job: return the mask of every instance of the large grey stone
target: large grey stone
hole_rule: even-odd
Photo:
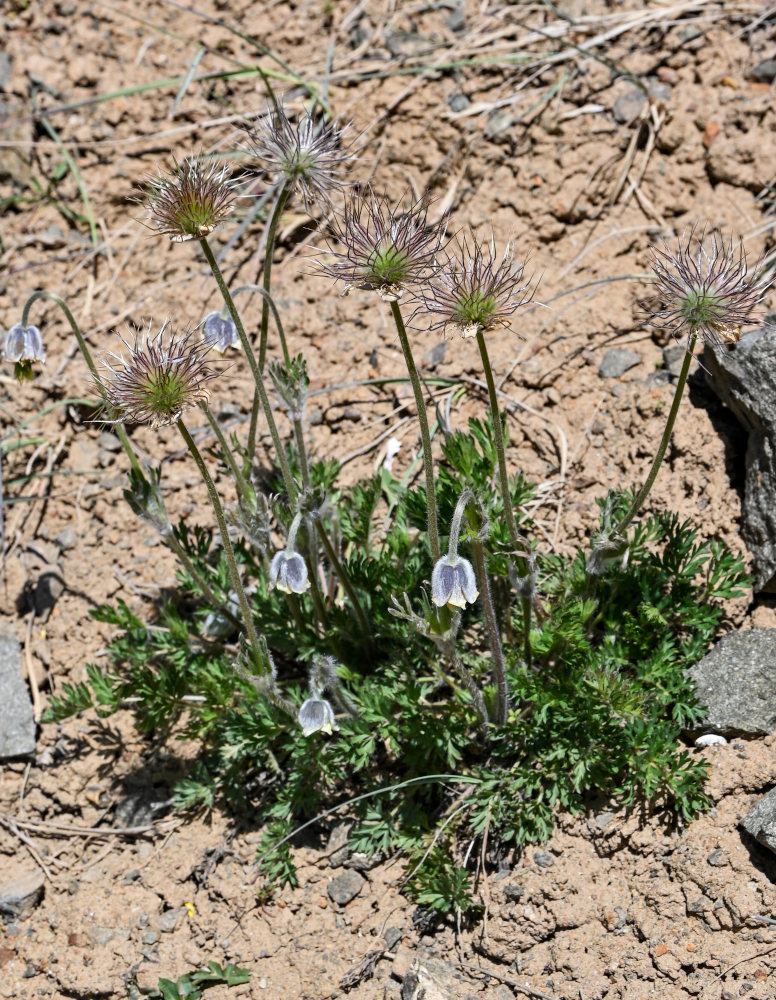
[[[733,348],[707,346],[702,357],[708,383],[738,420],[742,428],[741,440],[731,442],[733,447],[745,452],[745,485],[742,515],[742,535],[752,555],[756,591],[776,592],[776,325],[771,325],[744,335]]]
[[[611,348],[605,352],[598,370],[598,375],[603,378],[618,378],[631,368],[641,363],[642,359],[641,355],[627,348]]]
[[[8,629],[0,628],[0,759],[32,755],[35,750],[35,725],[32,705],[27,687],[22,677],[22,664],[20,644],[15,634]]]
[[[38,870],[34,870],[15,875],[0,882],[0,915],[15,920],[23,920],[30,916],[43,897],[44,887],[44,874]]]
[[[699,701],[707,708],[705,720],[693,731],[693,735],[712,732],[728,736],[759,736],[771,733],[776,727],[776,629],[755,629],[731,633],[723,637],[708,654],[689,670],[689,675],[695,685]]]
[[[332,880],[328,888],[328,894],[332,901],[340,905],[346,905],[360,893],[367,881],[357,872],[352,870],[346,870]]]
[[[740,825],[761,844],[776,852],[776,787],[760,799],[741,821]]]

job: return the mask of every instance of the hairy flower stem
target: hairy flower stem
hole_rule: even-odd
[[[426,485],[427,517],[427,526],[432,562],[435,566],[441,556],[439,539],[435,493],[434,474],[430,435],[427,415],[422,388],[399,306],[397,301],[392,301],[390,305],[402,348],[406,365],[415,397],[422,443]]]
[[[371,647],[371,629],[358,597],[342,564],[320,520],[316,520],[318,535],[329,560],[349,599],[367,645]]]
[[[262,316],[261,320],[258,361],[260,370],[264,370],[266,361],[269,315],[269,303],[271,276],[277,229],[281,216],[290,192],[290,184],[285,184],[281,190],[269,222],[265,251],[263,271],[263,291]]]
[[[270,220],[266,245],[263,272],[263,286],[260,290],[263,297],[260,335],[258,368],[263,373],[265,366],[268,330],[269,309],[270,303],[276,320],[286,365],[291,364],[283,328],[270,293],[271,271],[274,252],[275,239],[278,222],[289,193],[288,187],[284,186],[277,201]],[[252,404],[249,428],[247,452],[248,460],[252,460],[255,451],[260,397],[257,383]]]
[[[671,407],[668,416],[662,438],[648,475],[641,489],[632,502],[631,506],[623,517],[612,530],[612,537],[618,537],[628,527],[643,505],[654,483],[666,452],[677,417],[681,400],[686,383],[693,354],[699,331],[693,329],[690,333],[689,339]]]
[[[242,626],[239,620],[224,601],[217,596],[203,576],[196,567],[175,535],[171,531],[163,537],[164,543],[172,550],[185,569],[200,589],[204,597],[212,607],[216,609],[225,617],[239,630]]]
[[[297,447],[303,486],[306,490],[310,489],[311,483],[303,431],[302,422],[297,416],[292,420]]]
[[[454,645],[450,644],[449,654],[455,670],[472,699],[473,706],[479,717],[484,730],[490,722],[485,701],[479,686],[471,673],[463,663]]]
[[[307,538],[309,575],[310,585],[310,591],[317,619],[324,635],[329,634],[329,622],[323,601],[317,572],[318,558],[316,543],[316,531],[311,519],[308,515],[305,519],[304,525]],[[339,657],[339,650],[335,648],[335,652]]]
[[[475,566],[480,588],[480,598],[482,602],[486,629],[492,659],[494,676],[496,683],[496,699],[494,715],[494,723],[502,725],[506,722],[509,708],[509,700],[504,656],[501,643],[500,632],[492,597],[483,544],[479,539],[472,539],[471,543]]]
[[[513,509],[507,469],[503,433],[497,393],[487,347],[482,329],[478,329],[476,336],[488,390],[496,450],[498,458],[499,476],[504,510],[511,543],[515,551],[519,552],[521,544]],[[526,664],[530,666],[532,657],[530,643],[531,618],[532,614],[531,597],[521,595],[521,603],[523,615],[524,653]],[[531,569],[526,558],[516,555],[517,571],[521,577],[526,577]]]
[[[95,364],[84,337],[71,311],[64,300],[56,293],[46,290],[38,290],[31,294],[23,308],[21,325],[26,328],[28,324],[29,311],[34,302],[39,299],[47,299],[56,303],[64,313],[76,338],[79,348],[90,371],[101,395],[105,400],[105,393]],[[125,429],[121,423],[117,423],[112,426],[124,449],[136,474],[145,480],[145,476],[133,447],[130,442]]]
[[[196,463],[207,489],[210,501],[217,519],[231,579],[235,590],[243,617],[249,645],[254,655],[254,661],[262,674],[268,673],[262,656],[259,637],[254,624],[251,611],[240,576],[228,530],[223,508],[213,480],[198,448],[182,419],[178,418],[177,426]]]
[[[220,446],[223,458],[227,463],[234,477],[239,496],[248,499],[253,495],[253,491],[244,477],[234,456],[233,450],[228,443],[219,422],[210,409],[206,401],[199,404],[203,410]]]
[[[291,365],[291,360],[288,348],[283,325],[280,315],[274,300],[270,292],[266,289],[256,284],[250,283],[236,287],[232,293],[233,298],[243,291],[257,292],[263,297],[265,304],[268,304],[272,312],[278,333],[284,360],[287,367]]]
[[[235,305],[219,266],[205,237],[200,237],[199,242],[223,297],[225,303],[234,322],[254,379],[257,394],[264,412],[276,452],[289,501],[294,506],[297,493],[285,450],[281,442],[263,380],[263,376]],[[253,458],[256,434],[252,419],[253,435],[249,434],[249,438],[245,462],[245,472],[249,469]]]

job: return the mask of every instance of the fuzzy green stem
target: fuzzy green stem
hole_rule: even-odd
[[[219,422],[210,409],[206,402],[201,402],[200,404],[220,445],[223,456],[233,474],[239,495],[247,500],[253,496],[253,491],[244,477],[234,456],[233,451],[227,441]]]
[[[259,346],[259,367],[262,372],[265,368],[268,333],[271,276],[277,229],[281,216],[290,192],[290,187],[287,183],[281,190],[269,223],[265,252],[263,271],[263,298]]]
[[[251,611],[240,576],[224,513],[216,487],[199,450],[195,442],[181,418],[176,422],[179,430],[196,463],[207,489],[210,501],[217,519],[231,580],[238,598],[250,647],[253,653],[256,666],[262,668],[261,672],[266,675],[267,671],[263,666],[263,660],[258,634],[254,625]]]
[[[521,543],[514,514],[506,462],[505,448],[497,392],[484,334],[481,328],[477,330],[477,340],[487,384],[498,463],[502,500],[511,543],[516,553],[520,550]],[[524,657],[529,666],[532,658],[530,643],[531,620],[532,616],[531,598],[527,596],[520,596],[523,617]],[[516,554],[517,571],[521,578],[526,576],[530,569],[527,560]]]
[[[259,368],[263,373],[265,365],[268,328],[268,307],[272,299],[269,291],[274,250],[276,231],[281,212],[289,193],[285,186],[281,192],[270,220],[268,232],[263,271],[263,287],[261,291],[263,296],[259,351]],[[254,394],[251,411],[248,439],[247,453],[248,461],[252,460],[255,450],[259,404],[260,400],[258,390]],[[290,361],[282,327],[278,325],[281,342],[287,366]],[[279,319],[273,302],[273,310],[279,324]]]
[[[218,264],[205,237],[201,237],[199,241],[230,314],[234,322],[254,379],[257,394],[264,412],[273,442],[290,503],[295,504],[297,493],[286,454],[280,438],[263,381],[263,376],[246,333],[240,317]],[[255,432],[253,439],[249,439],[246,455],[246,468],[250,467],[255,447]]]
[[[317,574],[318,558],[315,529],[308,515],[305,519],[305,533],[307,538],[309,579],[311,586],[310,591],[316,615],[324,635],[329,635],[329,623],[321,593]],[[338,649],[334,652],[339,655]]]
[[[474,707],[485,729],[490,722],[484,698],[479,686],[471,673],[463,663],[454,645],[452,643],[449,653],[455,670],[470,695]]]
[[[46,290],[39,290],[32,293],[25,304],[23,309],[21,322],[23,327],[27,328],[30,308],[35,301],[41,299],[47,299],[56,303],[64,313],[75,336],[80,350],[91,373],[102,398],[106,401],[106,395],[95,364],[84,337],[73,314],[63,299],[56,293]],[[112,425],[130,461],[131,466],[141,478],[145,478],[136,454],[121,423],[116,423]]]
[[[504,656],[501,643],[500,632],[492,597],[483,544],[479,539],[472,539],[471,543],[480,589],[480,594],[493,666],[493,671],[496,684],[496,698],[494,720],[496,724],[502,725],[506,722],[509,708],[509,699]]]
[[[415,397],[422,443],[426,485],[427,525],[432,562],[435,566],[441,555],[440,549],[435,493],[434,472],[428,421],[423,392],[398,302],[393,301],[390,305],[402,348],[406,365]]]
[[[260,286],[252,283],[247,283],[236,288],[232,294],[234,299],[239,293],[246,291],[258,292],[264,299],[268,303],[274,318],[286,367],[290,366],[291,361],[284,330],[280,315],[271,293]]]
[[[222,600],[220,600],[194,564],[177,538],[174,533],[170,532],[163,536],[164,542],[173,552],[200,589],[205,599],[235,626],[238,630],[242,627],[240,621]]]
[[[308,463],[304,439],[303,429],[301,420],[295,417],[293,420],[293,425],[297,448],[303,485],[306,490],[310,489],[311,483]]]
[[[371,645],[371,629],[357,594],[320,520],[316,520],[316,525],[321,542],[334,571],[339,579],[349,598],[363,635],[368,645]]]
[[[698,334],[694,328],[690,333],[689,340],[662,438],[648,475],[642,487],[624,516],[617,524],[612,531],[612,537],[618,537],[628,527],[643,505],[654,483],[663,460],[665,456],[678,413],[681,400],[686,383]]]

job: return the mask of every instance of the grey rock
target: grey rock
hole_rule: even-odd
[[[628,124],[634,121],[638,117],[648,100],[647,95],[642,89],[634,87],[625,92],[615,99],[612,108],[612,113],[615,120],[621,124]]]
[[[99,946],[103,946],[114,940],[121,941],[125,941],[129,939],[130,933],[128,929],[124,928],[118,928],[98,925],[93,927],[89,932],[89,936],[93,944]]]
[[[60,551],[64,551],[76,545],[77,537],[76,531],[71,527],[67,527],[56,535],[55,542]]]
[[[776,59],[772,58],[762,61],[753,67],[748,71],[747,76],[749,79],[759,82],[772,83],[776,77]]]
[[[158,940],[158,934],[154,931],[150,929],[147,929],[142,932],[141,936],[141,940],[143,944],[148,945],[155,944]]]
[[[150,923],[152,929],[159,933],[171,933],[175,931],[181,922],[187,915],[187,908],[182,906],[165,910],[162,914],[151,918]]]
[[[403,932],[401,929],[394,927],[389,927],[385,929],[384,938],[386,946],[389,950],[394,950],[401,940],[403,936]]]
[[[707,856],[706,860],[708,864],[714,867],[726,867],[729,863],[727,856],[724,851],[718,848],[714,850]]]
[[[111,452],[117,452],[122,449],[122,445],[118,437],[112,432],[105,431],[100,433],[97,439],[97,444],[99,448]]]
[[[346,905],[360,893],[367,881],[357,872],[353,870],[345,870],[333,879],[328,888],[328,894],[332,901],[340,905]]]
[[[392,56],[396,57],[417,55],[428,49],[429,41],[416,32],[408,31],[395,31],[388,29],[385,34],[385,44]]]
[[[471,103],[469,99],[464,93],[457,92],[450,95],[447,100],[448,105],[453,112],[456,113],[465,110]]]
[[[12,879],[0,881],[0,916],[14,920],[24,920],[30,916],[43,897],[45,879],[42,871],[34,870]]]
[[[745,334],[734,348],[706,346],[702,358],[708,384],[735,416],[741,425],[740,439],[733,440],[730,445],[745,453],[745,479],[742,518],[742,535],[753,557],[754,589],[758,592],[776,592],[776,325]]]
[[[429,368],[433,370],[435,368],[444,361],[447,350],[447,341],[442,341],[434,346],[431,350],[424,354],[423,356],[427,363]]]
[[[657,101],[667,102],[671,96],[671,86],[663,82],[656,78],[649,78],[647,85],[647,90],[650,100]]]
[[[678,377],[686,354],[686,347],[684,344],[672,343],[664,347],[662,353],[664,366],[671,375]]]
[[[616,814],[611,811],[604,811],[594,816],[595,823],[601,831],[615,819]]]
[[[598,375],[603,378],[618,378],[631,368],[641,363],[641,355],[627,348],[611,348],[605,352],[598,370]]]
[[[345,864],[350,855],[350,850],[348,844],[348,840],[349,832],[353,825],[352,822],[339,822],[333,827],[329,836],[327,847],[327,853],[329,857],[329,863],[331,867],[340,867]]]
[[[755,840],[776,853],[776,786],[762,798],[755,805],[740,822],[740,826],[744,828]]]
[[[351,869],[364,872],[377,867],[385,861],[385,856],[381,851],[371,855],[362,852],[353,852],[345,862],[345,867]]]
[[[18,639],[12,631],[0,627],[0,760],[20,756],[29,756],[35,752],[35,725],[32,705],[27,687],[22,677],[22,667],[21,650]]]
[[[533,853],[533,859],[537,866],[541,868],[547,868],[554,864],[554,858],[547,851],[538,850]]]
[[[720,733],[726,736],[760,736],[768,734],[776,728],[776,629],[753,629],[726,634],[704,658],[697,662],[687,673],[695,685],[699,702],[707,707],[706,716],[693,732],[693,736],[707,732]]]
[[[12,68],[10,56],[4,51],[0,49],[0,89],[4,89],[11,80]]]
[[[458,33],[464,31],[466,24],[463,8],[462,0],[457,3],[450,14],[446,18],[447,24],[451,31]]]
[[[129,828],[148,825],[153,821],[155,813],[153,793],[149,790],[130,793],[117,804],[115,811],[115,822],[117,826]]]
[[[677,33],[677,37],[681,43],[686,46],[701,39],[702,31],[697,25],[689,24],[678,29]]]
[[[483,131],[485,138],[492,139],[499,137],[507,131],[512,125],[514,121],[514,117],[509,108],[502,108],[494,111],[489,114],[484,127]]]

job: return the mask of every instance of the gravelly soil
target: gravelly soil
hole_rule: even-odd
[[[493,344],[497,377],[512,411],[510,461],[540,483],[543,544],[566,550],[587,535],[595,520],[595,496],[644,475],[671,396],[661,341],[645,326],[638,309],[650,240],[677,235],[695,222],[742,235],[752,256],[772,246],[776,114],[767,64],[774,51],[773,12],[758,4],[498,4],[210,2],[192,10],[156,0],[141,5],[11,0],[0,13],[12,72],[1,93],[0,196],[8,198],[0,229],[0,325],[11,326],[30,291],[44,286],[65,296],[99,355],[127,325],[196,324],[219,300],[192,248],[151,240],[130,200],[148,171],[193,151],[235,148],[239,116],[262,111],[266,97],[255,66],[278,67],[217,18],[256,38],[309,81],[328,78],[330,106],[366,134],[359,173],[394,195],[429,189],[455,222],[515,243],[541,281],[537,301]],[[385,949],[352,997],[410,997],[414,974],[427,998],[528,995],[589,1000],[773,998],[775,937],[765,918],[774,913],[774,861],[737,829],[737,821],[774,781],[772,739],[708,749],[713,810],[682,830],[665,814],[625,813],[601,801],[585,817],[561,817],[554,839],[479,883],[487,919],[475,928],[443,927],[430,937],[414,927],[397,862],[366,871],[351,902],[335,903],[343,869],[331,867],[324,834],[300,849],[300,887],[257,907],[251,865],[262,817],[159,818],[176,768],[196,750],[182,743],[150,747],[123,712],[101,724],[91,717],[41,729],[36,762],[6,764],[0,775],[2,877],[44,871],[44,898],[27,919],[0,925],[0,997],[118,997],[215,960],[248,966],[251,984],[209,996],[326,998],[371,951]],[[7,575],[1,606],[21,638],[42,702],[98,656],[109,632],[87,616],[93,605],[119,595],[139,609],[174,581],[174,565],[148,529],[129,518],[121,496],[126,467],[111,438],[66,400],[92,394],[63,317],[51,303],[37,303],[30,318],[44,328],[50,358],[43,377],[20,388],[5,374],[0,381],[2,435],[53,402],[58,406],[31,425],[42,442],[5,456]],[[345,474],[356,477],[381,458],[378,437],[389,428],[404,442],[396,463],[408,468],[418,442],[405,395],[342,385],[365,377],[401,375],[401,357],[385,311],[355,294],[344,300],[305,264],[304,242],[319,242],[300,205],[288,209],[277,261],[278,292],[292,352],[305,351],[318,390],[312,431],[316,453],[350,457]],[[697,378],[685,401],[667,463],[650,501],[653,510],[669,506],[740,551],[741,434]],[[137,428],[131,433],[138,450],[163,462],[171,513],[199,522],[201,492],[172,432]],[[451,413],[457,427],[483,405],[475,344],[416,333],[427,372],[466,380],[467,394]],[[216,408],[244,421],[250,399],[248,371],[234,363],[213,395]],[[261,226],[253,224],[225,257],[233,283],[256,280]],[[42,563],[57,564],[66,585],[45,621],[31,612],[28,598]],[[728,627],[773,626],[773,604],[745,599],[729,607]],[[639,361],[618,378],[601,378],[598,366],[612,346],[635,350]],[[198,75],[242,67],[243,75],[192,82],[174,106],[181,79],[203,45]],[[92,206],[94,233],[74,171],[62,168],[64,142]],[[303,92],[281,81],[291,108],[303,107]],[[26,471],[57,474],[13,485]],[[153,823],[146,835],[110,832]],[[129,92],[168,77],[179,82]],[[216,233],[224,246],[236,227]],[[650,88],[646,103],[633,78]]]

